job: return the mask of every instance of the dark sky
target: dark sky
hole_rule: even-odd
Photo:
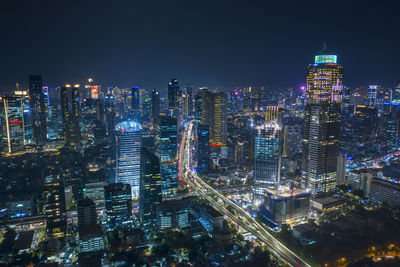
[[[0,90],[14,89],[15,82],[19,82],[26,88],[28,74],[41,74],[48,86],[56,86],[69,82],[81,82],[92,76],[104,86],[117,86],[124,87],[135,85],[145,88],[157,88],[164,91],[169,80],[176,77],[182,82],[221,88],[228,88],[239,85],[265,85],[275,90],[298,86],[304,82],[306,65],[313,60],[313,56],[322,46],[322,42],[326,39],[329,49],[338,53],[340,62],[345,66],[345,84],[353,87],[374,82],[391,88],[400,77],[400,4],[395,1],[366,0],[306,1],[297,0],[253,1],[249,0],[235,1],[214,0],[210,1],[99,0],[95,1],[85,0],[2,0],[0,8]]]

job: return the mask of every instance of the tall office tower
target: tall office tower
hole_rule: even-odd
[[[275,121],[279,124],[277,125],[281,125],[283,124],[284,112],[284,108],[277,106],[268,106],[264,108],[266,109],[265,121]]]
[[[184,117],[184,119],[189,117],[189,102],[188,104],[189,98],[185,91],[183,91],[181,97],[182,105],[181,114],[183,119]]]
[[[78,227],[80,228],[86,225],[92,225],[97,224],[97,219],[96,206],[94,202],[90,199],[89,198],[86,198],[79,200],[77,205],[78,221]]]
[[[205,109],[205,107],[203,103],[205,100],[208,94],[208,88],[202,87],[198,89],[200,90],[199,91],[195,96],[195,101],[194,105],[195,111],[195,117],[196,121],[201,122],[203,118],[203,109]]]
[[[114,183],[104,187],[105,200],[106,220],[107,229],[112,230],[120,228],[131,228],[133,223],[132,208],[131,189],[130,185],[126,184],[118,183]]]
[[[160,99],[159,92],[155,89],[153,89],[152,94],[152,101],[151,99],[152,107],[152,115],[153,121],[160,113]]]
[[[180,89],[179,84],[177,79],[172,79],[170,83],[169,81],[168,88],[168,101],[169,105],[168,105],[170,112],[174,112],[172,113],[177,114],[179,113],[180,105]]]
[[[277,187],[279,185],[281,164],[282,144],[282,127],[274,120],[267,121],[261,125],[255,127],[254,154],[253,190],[254,199],[263,199],[265,192],[267,188]]]
[[[139,206],[139,212],[141,224],[145,228],[151,227],[156,225],[156,207],[162,200],[162,188],[160,168],[160,161],[156,155],[155,155],[146,148],[142,147],[141,150],[141,172]]]
[[[47,135],[49,140],[59,140],[63,138],[62,117],[61,107],[60,106],[59,99],[54,99],[50,98],[50,102],[48,106],[48,112],[47,121],[48,133]],[[50,96],[53,94],[55,90],[50,89]],[[55,91],[58,92],[59,94],[59,91]]]
[[[306,185],[311,191],[313,197],[333,191],[336,185],[337,160],[339,151],[340,119],[340,111],[343,77],[343,66],[337,63],[337,56],[324,51],[315,57],[315,63],[308,66],[307,71],[307,80],[306,101],[303,144],[303,157],[302,175]]]
[[[378,90],[380,90],[380,86],[376,85],[369,85],[368,92],[368,102],[370,107],[375,107],[377,104],[377,98]]]
[[[42,85],[42,79],[40,75],[29,75],[29,89],[30,103],[32,126],[32,137],[36,145],[41,145],[45,144],[46,140],[47,129],[46,122],[46,103]]]
[[[139,111],[139,88],[137,87],[133,87],[131,89],[131,93],[132,101],[131,103],[132,111],[136,113]]]
[[[396,85],[395,88],[392,93],[392,100],[391,102],[396,104],[400,104],[400,81],[399,81],[395,83],[397,84]]]
[[[24,150],[25,136],[24,121],[24,117],[23,98],[20,96],[7,96],[3,97],[0,97],[0,128],[1,138],[0,142],[1,146],[1,152],[8,154]]]
[[[24,91],[20,91],[19,86],[17,82],[16,91],[14,91],[14,96],[17,97],[21,97],[22,103],[23,115],[23,119],[24,133],[25,133],[24,137],[24,141],[25,145],[33,143],[32,138],[32,129],[31,120],[30,103],[30,99],[29,95],[28,90]]]
[[[386,142],[388,149],[389,150],[393,150],[398,148],[399,147],[400,127],[400,117],[399,113],[395,111],[393,107],[399,106],[397,104],[393,103],[387,103],[384,105],[383,112],[384,110],[383,117],[383,138]]]
[[[187,84],[185,87],[185,89],[184,93],[182,97],[183,99],[183,109],[185,117],[192,117],[194,114],[194,88],[192,84]]]
[[[66,233],[67,226],[65,197],[64,186],[63,182],[59,175],[50,174],[45,177],[44,188],[44,195],[46,199],[45,210],[48,231],[50,236],[57,238],[64,237]]]
[[[289,123],[284,125],[283,132],[283,156],[286,157],[291,157],[297,153],[300,153],[302,131],[300,123],[292,122]]]
[[[178,186],[177,159],[177,149],[178,143],[177,122],[176,118],[168,116],[158,116],[155,121],[155,143],[156,155],[160,158],[161,168],[162,190],[163,195],[169,195],[173,194]]]
[[[79,110],[80,101],[79,96],[79,89],[80,85],[76,84],[72,88],[70,84],[66,84],[65,86],[61,88],[61,106],[64,137],[64,141],[68,144],[75,145],[79,144],[80,140]]]
[[[353,121],[353,143],[357,143],[357,145],[366,148],[371,148],[371,146],[375,141],[377,135],[378,127],[378,108],[373,106],[365,106],[359,105],[355,107]]]
[[[116,112],[115,103],[115,99],[113,95],[107,94],[106,96],[105,94],[104,105],[104,116],[106,127],[108,137],[111,141],[115,139],[115,120]]]
[[[337,168],[337,184],[340,185],[347,185],[346,167],[347,163],[347,154],[345,153],[340,153],[338,157]]]
[[[201,104],[202,108],[201,117],[201,123],[205,125],[210,125],[210,144],[213,146],[222,146],[226,145],[227,139],[227,108],[228,104],[227,99],[227,95],[222,92],[217,93],[205,92],[201,93],[202,100]]]
[[[207,125],[198,125],[197,128],[197,150],[196,148],[197,156],[197,171],[201,173],[203,172],[207,172],[209,168],[209,163],[210,159],[209,156],[210,152],[209,145],[209,126]]]
[[[115,129],[117,134],[116,143],[117,156],[116,163],[116,182],[120,183],[129,184],[131,187],[132,194],[132,198],[136,198],[139,197],[140,171],[140,160],[141,136],[142,126],[140,123],[132,121],[125,121],[117,124]]]

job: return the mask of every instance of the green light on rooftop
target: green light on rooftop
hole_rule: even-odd
[[[315,63],[317,64],[332,63],[336,64],[337,62],[337,56],[335,55],[318,55],[316,56],[315,57]]]

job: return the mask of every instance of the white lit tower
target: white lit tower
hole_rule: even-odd
[[[141,134],[142,126],[140,123],[132,121],[125,121],[116,125],[116,153],[117,151],[116,160],[116,183],[130,184],[132,193],[132,198],[139,198],[140,172],[140,160],[141,138]]]

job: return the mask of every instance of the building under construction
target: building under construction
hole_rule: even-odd
[[[307,189],[300,189],[287,186],[279,186],[281,187],[267,189],[265,195],[265,203],[259,206],[259,214],[263,220],[272,226],[278,226],[285,224],[295,225],[307,219],[308,216],[311,191]]]

